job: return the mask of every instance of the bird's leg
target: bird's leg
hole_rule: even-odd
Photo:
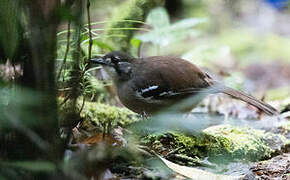
[[[110,132],[112,125],[111,121],[110,120],[107,124],[107,135],[111,134],[110,133]]]
[[[103,129],[103,131],[102,136],[104,142],[106,140],[106,136],[107,137],[110,135],[110,131],[112,126],[112,122],[110,121],[108,122],[106,122],[102,123]]]
[[[105,140],[106,132],[106,123],[104,123],[106,122],[102,123],[103,128],[103,132],[102,136],[104,137],[102,137],[104,141]]]

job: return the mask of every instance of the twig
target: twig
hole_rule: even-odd
[[[85,78],[84,77],[84,74],[89,66],[90,64],[91,57],[92,45],[93,41],[92,39],[91,26],[90,21],[91,23],[90,14],[90,0],[87,0],[87,12],[88,22],[89,38],[88,56],[88,63],[83,71],[81,75],[81,79]],[[83,95],[83,99],[81,107],[79,111],[79,115],[81,113],[85,104],[85,98]]]
[[[91,23],[91,25],[95,25],[107,23],[118,22],[126,22],[139,23],[147,26],[152,27],[151,25],[146,23],[142,21],[134,20],[114,20],[112,21],[100,21]],[[88,26],[88,24],[83,25],[86,26]]]
[[[70,95],[67,95],[64,100],[60,103],[60,106],[64,105],[71,97]]]
[[[82,104],[78,113],[79,115],[81,113],[84,107],[85,103],[85,97],[83,97],[83,99]]]
[[[68,23],[67,32],[68,30],[67,36],[67,40],[66,49],[62,65],[61,66],[59,72],[57,76],[57,80],[59,79],[62,71],[66,63],[66,60],[68,55],[70,44],[70,37],[71,33],[70,28],[70,23],[71,23],[69,19]]]
[[[91,26],[90,21],[91,23],[90,12],[90,0],[87,0],[87,10],[88,22],[89,36],[89,40],[88,55],[88,63],[90,63],[91,57],[92,45],[93,43],[91,30]]]
[[[172,154],[167,158],[173,159],[173,160],[181,162],[185,164],[189,164],[193,165],[192,164],[204,167],[213,168],[213,169],[217,167],[213,165],[208,163],[202,162],[198,159],[193,158],[186,155],[178,154]]]
[[[165,155],[165,158],[171,155],[176,153],[181,149],[184,147],[179,147],[169,152]]]

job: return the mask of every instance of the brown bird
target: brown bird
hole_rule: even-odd
[[[161,110],[176,104],[187,98],[200,96],[200,93],[224,93],[234,98],[239,99],[261,110],[269,115],[273,115],[278,114],[277,110],[271,106],[245,93],[225,86],[215,81],[206,73],[193,64],[185,60],[179,58],[166,56],[155,56],[143,58],[135,58],[124,53],[113,51],[101,58],[91,59],[92,62],[103,65],[113,80],[117,90],[118,95],[121,101],[126,107],[135,112],[141,114],[153,114]],[[197,103],[190,103],[182,110],[186,111],[191,110]],[[203,98],[195,98],[201,100]]]

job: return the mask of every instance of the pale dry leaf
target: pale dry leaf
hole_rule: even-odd
[[[195,168],[183,166],[176,164],[165,159],[160,156],[157,155],[158,159],[159,157],[163,163],[169,168],[175,172],[188,178],[190,178],[194,180],[238,180],[243,178],[243,176],[235,176],[221,175],[208,172]]]

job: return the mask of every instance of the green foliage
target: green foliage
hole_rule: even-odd
[[[126,45],[127,51],[131,41],[133,47],[139,48],[141,44],[140,40],[133,40],[127,42],[124,38],[130,40],[133,34],[133,30],[137,30],[140,28],[134,28],[144,24],[141,20],[144,19],[146,12],[152,7],[158,4],[162,3],[162,0],[154,1],[131,0],[122,5],[123,10],[115,13],[118,14],[118,17],[113,17],[110,21],[96,22],[91,23],[92,26],[107,23],[106,27],[105,29],[92,27],[91,33],[92,35],[92,56],[99,56],[104,52],[118,49],[117,45],[121,48],[125,42],[124,48]],[[89,44],[89,32],[88,25],[85,25],[82,30],[81,37],[81,47],[82,51],[81,53],[83,57],[78,66],[83,75],[82,75],[80,80],[81,88],[81,94],[85,96],[89,95],[91,99],[94,95],[94,93],[100,92],[103,87],[100,90],[100,83],[96,84],[97,81],[95,81],[91,74],[91,67],[87,67],[84,63],[88,58]],[[66,88],[68,81],[78,77],[71,77],[73,73],[71,70],[73,66],[72,51],[70,50],[68,51],[64,68],[60,68],[64,62],[63,61],[66,54],[67,48],[67,36],[68,30],[65,30],[58,33],[58,59],[57,57],[58,62],[57,66],[61,73],[60,79],[58,79],[59,87]],[[76,43],[74,39],[70,38],[68,43],[71,50],[73,46]],[[75,29],[69,29],[70,33],[75,33]],[[100,39],[106,37],[106,42],[100,41]],[[119,42],[109,43],[115,40]],[[104,34],[99,32],[105,30]]]
[[[39,93],[26,89],[21,89],[17,86],[13,87],[6,85],[0,85],[0,112],[2,115],[0,118],[0,130],[12,128],[32,128],[36,126],[40,123],[45,123],[38,120],[36,116],[38,112],[34,112],[34,111],[40,102],[41,99],[42,101],[45,97]]]
[[[19,35],[18,16],[19,12],[18,1],[2,0],[0,2],[0,51],[2,51],[1,48],[3,48],[4,54],[9,58],[13,57],[16,52],[19,41]],[[3,52],[0,53],[1,55]]]
[[[118,28],[134,28],[138,27],[143,24],[141,23],[136,23],[136,21],[144,21],[145,18],[150,9],[157,6],[162,4],[165,0],[129,0],[121,5],[113,14],[112,19],[111,17],[110,21],[105,28],[105,35],[104,33],[105,41],[108,43],[116,50],[127,52],[130,50],[130,41],[133,36],[134,32],[129,30],[123,30]],[[125,20],[135,20],[133,21],[123,21]]]
[[[168,14],[165,8],[161,7],[154,8],[156,9],[151,10],[146,19],[146,23],[152,26],[153,29],[158,30],[158,28],[161,28],[166,27],[170,25],[170,22]]]
[[[7,167],[7,166],[11,168],[19,169],[28,171],[41,172],[55,172],[56,168],[55,164],[51,163],[53,162],[45,161],[19,161],[17,162],[2,162],[0,163],[0,167],[2,166]]]
[[[132,50],[130,51],[135,52],[136,52],[133,56],[135,55],[137,58],[139,56],[140,48],[141,50],[142,41],[138,39],[134,38],[132,38],[131,41]]]
[[[183,1],[184,13],[186,17],[205,17],[209,16],[208,7],[209,4],[212,4],[212,1],[208,0],[194,0],[196,1],[188,0],[181,0]]]
[[[106,96],[108,96],[106,91],[104,87],[104,83],[101,81],[96,79],[90,72],[100,67],[92,68],[88,69],[90,70],[85,70],[85,66],[81,66],[80,70],[84,72],[83,76],[80,83],[80,88],[83,96],[86,97],[87,97],[92,100],[96,100],[100,102],[102,102],[105,100]]]
[[[92,100],[96,97],[98,101],[103,101],[106,95],[105,94],[104,85],[93,76],[91,72],[94,70],[101,68],[99,67],[88,67],[86,60],[88,59],[89,49],[89,31],[87,25],[83,28],[83,32],[81,34],[81,43],[80,41],[81,49],[81,55],[82,57],[78,65],[78,71],[82,74],[79,80],[80,82],[79,94],[81,94],[86,97]],[[60,68],[64,62],[65,54],[67,50],[67,41],[66,36],[69,30],[65,30],[58,33],[58,47],[59,47],[57,52],[58,56],[58,60],[57,69],[59,71],[61,70],[60,74],[60,78],[58,80],[58,84],[59,88],[70,88],[70,82],[78,79],[73,72],[74,63],[72,57],[72,50],[71,50],[75,43],[76,43],[74,39],[70,38],[69,45],[69,49],[63,69]],[[105,43],[100,41],[100,35],[94,31],[99,30],[92,28],[92,56],[98,56],[103,51],[108,50],[112,50],[112,47]],[[69,32],[73,33],[76,31],[72,28]],[[97,22],[91,24],[97,24]]]
[[[245,65],[257,59],[273,60],[281,59],[289,62],[290,56],[288,48],[290,46],[289,39],[276,35],[258,35],[245,29],[223,30],[221,34],[217,34],[205,38],[198,36],[204,32],[196,30],[197,26],[206,21],[202,18],[190,18],[171,23],[167,12],[162,6],[152,10],[146,19],[146,23],[143,22],[150,9],[162,4],[165,0],[128,0],[115,11],[112,18],[107,21],[91,22],[92,28],[92,57],[101,56],[105,52],[114,50],[129,51],[133,48],[140,50],[142,43],[153,46],[160,51],[154,54],[165,54],[188,51],[183,58],[194,60],[194,64],[210,67],[214,67],[215,60],[227,64],[225,57],[232,53],[236,57],[241,60],[241,64]],[[142,139],[144,143],[161,153],[176,151],[180,157],[203,157],[232,159],[237,158],[244,158],[255,161],[269,157],[281,144],[290,143],[283,136],[249,128],[241,128],[229,126],[212,127],[205,130],[199,136],[192,132],[199,131],[210,125],[224,122],[223,118],[208,119],[203,115],[185,122],[168,113],[165,117],[153,117],[154,123],[144,119],[145,123],[149,122],[155,133],[150,134]],[[69,100],[64,105],[60,104],[60,116],[65,118],[76,117],[90,123],[95,127],[99,128],[107,126],[114,128],[118,126],[126,127],[141,120],[139,116],[125,108],[121,108],[102,103],[107,101],[107,94],[103,82],[96,79],[92,72],[100,67],[88,67],[89,41],[90,43],[88,25],[84,25],[80,31],[80,43],[81,49],[73,49],[79,43],[74,36],[78,28],[69,30],[73,35],[68,38],[68,29],[58,33],[57,50],[57,72],[61,71],[57,81],[59,90],[72,89],[79,96],[74,109],[75,101]],[[41,107],[39,104],[56,98],[52,97],[43,98],[43,94],[21,88],[15,88],[11,86],[0,86],[0,139],[6,141],[6,137],[10,143],[11,134],[5,130],[15,130],[28,139],[45,153],[51,151],[44,156],[37,154],[34,158],[45,159],[47,155],[56,162],[55,157],[62,153],[62,149],[56,155],[54,146],[48,150],[47,145],[50,140],[45,138],[56,139],[56,128],[49,129],[50,125],[58,117],[46,118],[44,114],[49,116],[56,107],[50,107],[53,103]],[[18,1],[0,0],[0,51],[10,58],[16,53],[20,44],[19,28],[17,24],[19,11]],[[80,167],[69,167],[67,173],[75,172],[77,168],[85,171],[93,166],[85,164],[86,160],[93,160],[96,165],[107,165],[115,161],[121,152],[125,154],[122,158],[127,160],[133,156],[128,146],[121,150],[99,144],[99,148],[92,152],[88,147],[82,155],[76,153],[70,161],[76,158],[73,163]],[[22,161],[0,162],[0,180],[4,168],[25,171],[54,173],[59,165],[44,160],[34,161]],[[184,0],[185,4],[195,4],[194,8],[186,7],[186,14],[196,14],[200,17],[205,12],[205,4],[210,2]],[[231,77],[226,78],[226,84],[232,84],[236,88],[241,88],[241,83],[244,79],[243,75],[233,72]],[[61,9],[63,18],[72,20],[83,15],[74,12],[70,12],[69,8]],[[274,97],[278,96],[281,100],[289,95],[289,87],[272,93]],[[37,52],[37,47],[35,52],[40,59],[49,59],[40,57],[44,52],[44,56],[56,54],[49,52],[50,48],[41,48],[41,52]],[[138,130],[135,125],[128,129],[135,133],[147,130],[145,126],[140,125]],[[34,42],[38,42],[40,36],[47,41],[39,41],[42,45],[49,41],[45,33],[41,33]],[[289,133],[289,123],[282,127],[283,131]],[[21,151],[25,152],[23,148],[15,149],[15,155]],[[145,32],[136,36],[133,34],[138,30]],[[47,86],[54,92],[55,88],[49,85],[53,85],[53,81]],[[55,71],[52,67],[46,75],[50,75]],[[45,130],[49,133],[42,135],[36,134]],[[115,3],[111,3],[109,8],[110,14]],[[30,33],[26,33],[30,40],[34,40]],[[106,28],[99,28],[95,26],[104,24]],[[73,57],[73,52],[79,55],[79,59]],[[39,32],[47,32],[45,27]],[[98,1],[101,7],[103,12],[102,2]],[[67,53],[67,42],[70,48]],[[36,69],[40,75],[42,70]],[[46,68],[47,63],[40,67]],[[31,150],[29,144],[27,153]],[[71,127],[76,127],[73,122]],[[24,141],[17,141],[21,144]],[[200,37],[198,41],[195,37]],[[89,100],[98,102],[89,102]],[[59,22],[63,22],[62,18]]]
[[[165,8],[159,7],[154,9],[149,13],[149,14],[146,19],[146,24],[150,25],[153,29],[149,32],[139,35],[138,35],[134,38],[140,39],[143,43],[149,42],[157,46],[160,50],[164,47],[170,44],[183,40],[189,36],[195,36],[199,34],[199,33],[196,29],[192,29],[192,28],[201,23],[205,22],[205,19],[198,18],[194,18],[184,19],[177,22],[173,24],[170,24],[169,16]]]

